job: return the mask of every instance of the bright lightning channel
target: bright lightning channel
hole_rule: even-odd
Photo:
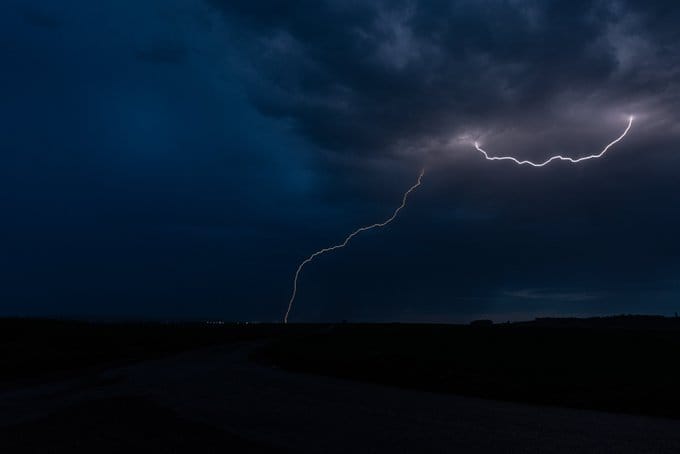
[[[314,253],[304,260],[298,267],[294,276],[293,285],[293,291],[283,321],[287,324],[288,320],[297,292],[298,279],[303,268],[317,257],[325,253],[333,251],[337,249],[344,248],[349,242],[353,238],[360,233],[372,229],[384,227],[392,222],[406,205],[408,197],[414,190],[420,186],[426,169],[422,168],[420,172],[416,183],[405,192],[402,198],[402,202],[400,206],[396,208],[392,215],[388,219],[383,222],[361,227],[349,234],[342,243],[322,249]]]
[[[393,221],[399,213],[406,205],[408,197],[414,190],[420,186],[425,171],[424,167],[420,172],[416,183],[412,186],[404,193],[401,204],[388,219],[382,222],[359,228],[346,237],[342,243],[317,251],[304,260],[298,267],[294,276],[292,294],[284,318],[284,323],[288,323],[288,319],[296,297],[299,277],[305,265],[311,262],[317,257],[321,255],[347,246],[350,240],[360,233],[372,229],[384,227]],[[520,165],[528,165],[534,167],[543,167],[554,161],[566,161],[572,163],[578,163],[588,160],[601,158],[613,146],[622,140],[631,129],[634,117],[629,115],[627,126],[621,135],[605,146],[599,153],[578,158],[565,157],[560,155],[553,156],[542,162],[534,162],[527,160],[519,160],[511,156],[489,156],[487,152],[481,148],[478,142],[474,143],[475,148],[484,155],[485,159],[491,161],[497,161],[508,160]]]
[[[627,134],[631,128],[634,119],[631,115],[628,120],[628,125],[622,134],[614,140],[605,146],[603,150],[599,153],[578,158],[565,157],[560,155],[553,156],[542,162],[538,163],[527,160],[522,160],[522,161],[510,156],[503,156],[497,157],[488,155],[486,151],[481,148],[478,142],[474,143],[475,148],[484,155],[485,159],[492,161],[509,160],[519,165],[527,165],[535,167],[543,167],[556,160],[565,161],[572,163],[577,163],[588,160],[601,158],[611,147],[623,139]]]

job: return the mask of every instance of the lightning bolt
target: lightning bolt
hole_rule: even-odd
[[[406,205],[408,197],[414,190],[420,186],[425,172],[424,167],[420,172],[416,183],[403,194],[401,206],[397,207],[391,216],[383,222],[361,227],[349,234],[342,243],[319,250],[315,252],[300,263],[294,276],[293,283],[293,290],[283,321],[287,323],[291,311],[296,297],[299,278],[303,268],[317,257],[323,254],[339,249],[343,248],[356,236],[362,232],[377,228],[382,228],[394,221],[398,214]],[[560,155],[553,156],[542,162],[534,162],[527,160],[519,160],[511,156],[489,156],[487,152],[481,148],[478,142],[474,143],[475,148],[484,156],[486,160],[493,161],[509,160],[519,165],[528,165],[534,167],[543,167],[554,161],[566,161],[572,163],[578,163],[588,160],[601,158],[613,146],[622,140],[628,133],[632,126],[634,116],[629,116],[627,126],[621,135],[606,145],[599,153],[578,158],[565,157]]]
[[[361,227],[357,229],[347,236],[342,243],[316,251],[302,262],[299,265],[294,276],[292,294],[283,320],[286,325],[296,297],[299,277],[305,265],[311,262],[317,257],[323,254],[339,249],[344,248],[349,243],[351,239],[361,233],[372,229],[381,228],[386,226],[395,220],[400,211],[405,207],[409,196],[414,190],[420,186],[426,169],[422,168],[420,172],[416,183],[403,194],[401,206],[397,207],[391,216],[383,222]]]
[[[630,116],[626,128],[622,134],[604,147],[602,151],[596,154],[581,157],[576,159],[559,155],[552,156],[543,162],[538,163],[527,160],[523,160],[521,161],[511,156],[491,157],[480,147],[478,142],[474,143],[475,148],[484,155],[485,159],[492,161],[509,160],[519,165],[527,165],[535,167],[543,167],[556,160],[565,161],[572,163],[577,163],[588,160],[601,158],[611,147],[623,139],[627,134],[631,128],[634,118],[633,116]]]

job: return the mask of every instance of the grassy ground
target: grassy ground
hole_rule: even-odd
[[[40,320],[0,319],[0,387],[79,374],[84,370],[163,356],[190,349],[239,341],[270,339],[258,358],[286,369],[404,387],[506,400],[680,418],[680,320],[648,317],[620,317],[594,320],[542,320],[537,322],[487,326],[342,324],[338,325],[225,325],[130,323],[109,324]]]
[[[0,387],[26,382],[47,380],[86,369],[159,357],[195,348],[238,341],[260,339],[277,335],[282,327],[278,325],[209,325],[198,323],[172,324],[148,323],[113,323],[109,324],[66,321],[23,319],[0,319]]]
[[[680,324],[674,319],[625,319],[546,321],[537,323],[485,326],[405,325],[338,325],[324,332],[288,337],[270,345],[262,355],[280,367],[292,370],[342,377],[383,384],[496,399],[680,418]]]

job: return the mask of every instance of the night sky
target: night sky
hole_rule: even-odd
[[[677,1],[360,1],[122,0],[106,2],[5,0],[0,7],[0,316],[181,319],[281,320],[298,263],[314,251],[339,242],[356,227],[387,219],[424,164],[428,174],[394,225],[359,236],[347,248],[319,258],[304,271],[291,321],[404,321],[459,322],[485,317],[500,321],[549,316],[649,313],[672,314],[680,308],[680,11]],[[491,154],[541,160],[556,153],[576,157],[598,152],[624,130],[629,114],[637,118],[628,136],[603,158],[574,165],[558,162],[540,170],[484,160],[471,144],[477,139]]]

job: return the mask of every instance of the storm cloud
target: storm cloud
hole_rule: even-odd
[[[516,319],[544,315],[578,315],[626,312],[674,313],[680,296],[680,197],[679,158],[680,9],[676,2],[588,1],[298,1],[186,0],[109,3],[43,1],[31,5],[11,0],[0,17],[1,94],[0,208],[3,212],[0,299],[1,314],[257,320],[278,320],[283,315],[297,264],[315,250],[336,243],[356,227],[388,218],[423,165],[428,169],[422,184],[391,228],[365,234],[340,253],[320,258],[304,271],[292,320],[381,320],[464,321],[473,318]],[[629,115],[636,115],[630,134],[601,160],[535,169],[484,160],[471,144],[479,140],[490,154],[540,159],[556,153],[576,157],[597,152],[624,130]]]
[[[676,113],[678,55],[672,51],[678,37],[671,6],[642,10],[622,2],[570,1],[339,2],[335,1],[256,4],[252,2],[210,0],[232,28],[248,77],[249,97],[265,115],[292,120],[300,132],[324,148],[343,153],[376,156],[438,151],[459,143],[487,137],[506,142],[504,150],[515,153],[557,142],[561,147],[593,148],[632,113],[650,121],[654,133],[673,124],[670,120]],[[573,140],[576,131],[580,140]]]

